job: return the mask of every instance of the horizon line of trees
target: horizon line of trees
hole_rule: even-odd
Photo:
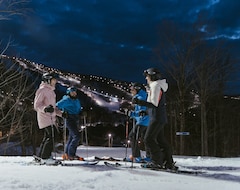
[[[206,109],[202,110],[201,101],[201,94],[197,91],[190,87],[185,91],[185,95],[183,99],[179,99],[180,96],[178,90],[182,88],[177,87],[175,82],[168,76],[169,86],[169,90],[167,93],[167,107],[169,122],[166,128],[166,133],[174,149],[174,154],[181,155],[191,155],[214,156],[226,157],[227,156],[239,156],[240,138],[240,128],[237,126],[240,124],[239,113],[240,115],[239,99],[224,95],[223,91],[219,90],[216,82],[213,89],[209,92],[206,103]],[[36,78],[32,77],[29,78],[30,74],[13,59],[1,59],[0,66],[0,100],[1,98],[0,109],[1,116],[0,123],[0,130],[2,134],[0,137],[0,143],[5,141],[6,145],[15,142],[14,146],[19,145],[22,147],[22,154],[26,156],[27,152],[26,147],[31,145],[35,151],[41,138],[41,133],[38,129],[37,125],[36,114],[33,108],[32,104],[37,83],[39,83]],[[87,115],[87,120],[93,123],[97,122],[97,116],[100,109],[92,109]],[[188,132],[190,135],[177,135],[177,132]],[[104,123],[110,117],[104,116]],[[206,121],[206,127],[201,123]],[[206,118],[201,117],[204,112]],[[208,148],[203,152],[202,148]],[[8,154],[6,148],[4,154]],[[112,128],[115,127],[113,122]],[[109,112],[107,114],[114,114]],[[204,127],[204,132],[202,127]]]

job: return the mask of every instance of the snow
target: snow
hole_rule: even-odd
[[[178,156],[174,156],[174,160],[177,161],[177,165],[182,166],[186,166],[188,170],[198,170],[206,172],[201,175],[188,175],[138,169],[121,169],[111,168],[104,165],[103,161],[100,161],[96,166],[48,166],[44,165],[40,166],[31,164],[34,159],[30,156],[23,157],[13,156],[0,156],[0,172],[1,170],[0,185],[1,189],[8,190],[23,190],[27,189],[32,190],[86,190],[112,190],[131,190],[135,189],[140,190],[153,190],[157,189],[170,190],[207,190],[211,189],[224,190],[236,190],[240,189],[240,158],[197,157]],[[78,149],[78,155],[86,157],[90,159],[94,156],[111,156],[119,158],[122,158],[131,153],[130,149],[119,147],[102,147],[80,146]],[[131,165],[131,163],[122,163],[126,165]],[[134,163],[135,166],[139,164]]]

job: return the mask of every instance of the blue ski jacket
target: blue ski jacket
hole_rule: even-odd
[[[147,107],[138,105],[135,105],[134,109],[135,110],[130,113],[130,117],[135,119],[136,121],[136,125],[147,126],[149,125],[149,117],[147,113]],[[147,92],[141,89],[133,98],[137,98],[141,100],[145,100],[146,102],[147,98]],[[144,113],[142,116],[141,112],[145,112]]]
[[[56,103],[56,105],[60,110],[65,111],[69,114],[80,114],[81,110],[81,104],[79,100],[80,99],[73,99],[69,97],[71,96],[65,95],[64,95],[62,99]]]

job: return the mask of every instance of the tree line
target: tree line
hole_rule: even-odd
[[[240,134],[238,118],[239,108],[237,99],[232,99],[226,95],[227,82],[231,77],[234,71],[237,67],[237,60],[231,55],[231,51],[224,41],[212,43],[207,40],[205,34],[197,30],[197,26],[191,28],[189,31],[183,30],[174,23],[169,21],[164,21],[160,27],[161,30],[159,44],[154,50],[160,63],[159,65],[169,81],[170,87],[168,94],[168,105],[169,121],[171,141],[174,145],[176,154],[182,154],[212,156],[218,156],[239,155],[240,151],[240,143],[239,136]],[[182,135],[176,136],[175,131],[186,132],[190,132],[188,136]]]

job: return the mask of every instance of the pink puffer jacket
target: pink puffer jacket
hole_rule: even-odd
[[[55,104],[56,106],[56,95],[54,91],[55,89],[55,87],[53,87],[49,84],[42,82],[39,87],[39,88],[36,92],[34,102],[34,108],[37,112],[37,117],[39,128],[42,129],[46,127],[51,126],[53,123],[55,126],[56,118],[56,114],[55,110],[53,113],[46,113],[44,112],[44,108],[50,105],[51,105],[56,109]]]

